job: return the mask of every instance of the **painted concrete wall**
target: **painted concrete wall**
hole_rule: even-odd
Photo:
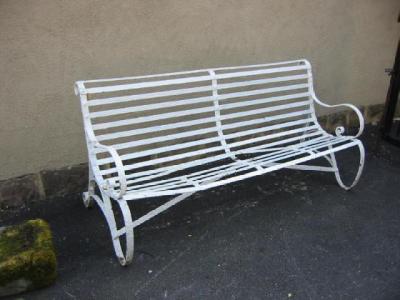
[[[87,161],[78,99],[73,95],[73,82],[78,79],[84,79],[147,74],[211,67],[270,62],[305,57],[313,63],[317,92],[321,99],[335,104],[345,100],[361,105],[383,102],[389,80],[382,70],[392,65],[400,27],[396,21],[400,6],[399,0],[278,0],[272,1],[250,0],[242,1],[180,0],[110,1],[0,0],[0,155],[1,159],[0,180],[45,169],[61,167]]]

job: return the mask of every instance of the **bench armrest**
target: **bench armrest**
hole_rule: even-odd
[[[314,93],[313,97],[314,101],[320,105],[324,107],[330,108],[339,107],[346,107],[351,109],[355,112],[358,117],[359,121],[359,129],[356,135],[354,136],[348,136],[355,138],[359,137],[362,133],[364,129],[364,119],[362,114],[360,110],[355,106],[351,104],[339,104],[331,105],[324,103],[317,98]],[[342,136],[345,131],[344,127],[342,126],[338,126],[340,127],[336,127],[335,132],[337,136]]]
[[[93,144],[94,148],[99,148],[105,150],[111,155],[113,159],[117,170],[120,186],[120,190],[117,196],[120,198],[126,193],[127,185],[126,176],[121,158],[120,157],[116,150],[111,146],[103,145],[96,141],[93,141]],[[109,184],[107,180],[105,184]]]

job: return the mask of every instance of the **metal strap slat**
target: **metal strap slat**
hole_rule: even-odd
[[[194,177],[190,177],[194,180],[199,181],[199,180],[204,178],[207,180],[211,178],[216,176],[221,177],[221,175],[230,175],[231,173],[235,173],[241,171],[243,171],[254,168],[250,165],[244,165],[240,162],[236,161],[234,166],[228,170],[223,170],[222,174],[218,169],[214,172],[209,173],[205,176]],[[299,153],[294,150],[290,149],[286,149],[286,150],[271,154],[265,155],[262,157],[268,157],[269,161],[274,161],[281,160],[288,157],[293,156],[298,154]],[[162,188],[157,191],[163,190],[163,186]],[[146,189],[145,188],[146,192],[150,190]],[[135,191],[140,193],[140,190]]]
[[[318,153],[312,153],[304,151],[300,151],[305,149],[299,148],[289,148],[288,150],[296,151],[297,149],[297,153],[295,153],[295,155],[299,155],[303,154],[310,155],[315,155]],[[268,160],[266,159],[262,156],[254,158],[254,162],[259,163],[263,165],[271,163],[271,160]],[[348,140],[344,140],[339,141],[335,139],[334,139],[330,141],[332,144],[333,145],[344,142],[345,141],[350,141]],[[317,144],[317,147],[315,147],[309,146],[309,149],[315,149],[322,148],[322,146],[320,147],[319,148]],[[290,157],[285,156],[286,157],[281,157],[281,159],[286,159],[291,157],[289,156]],[[334,150],[333,148],[332,150]]]
[[[131,184],[142,181],[151,180],[158,177],[165,176],[169,174],[189,168],[196,167],[200,165],[205,164],[208,162],[212,163],[221,159],[226,158],[225,154],[220,156],[212,157],[215,159],[207,162],[203,159],[200,159],[188,162],[181,165],[177,167],[176,166],[172,167],[162,167],[155,169],[145,171],[141,171],[136,173],[126,175],[129,180],[128,179],[128,184]],[[294,137],[268,144],[272,147],[279,145],[282,145],[297,141],[303,138],[301,136],[296,136]],[[315,137],[322,134],[321,132],[312,132],[303,136],[307,138]],[[240,150],[241,151],[235,151],[235,155],[239,155],[244,152]],[[254,149],[259,147],[253,147],[249,150]],[[130,179],[135,178],[137,179]],[[112,181],[116,182],[115,180]]]
[[[205,81],[209,80],[209,76],[200,76],[198,77],[194,77],[164,80],[160,81],[154,81],[138,83],[126,84],[107,86],[98,87],[86,88],[86,94],[95,94],[128,90],[144,88],[164,86],[183,84]],[[232,72],[225,74],[216,74],[216,79],[223,79],[240,77],[271,74],[276,73],[290,72],[292,71],[305,70],[308,68],[304,66],[283,67],[249,71]]]
[[[307,79],[308,77],[307,73],[306,75],[301,75],[285,76],[265,79],[251,80],[242,81],[230,83],[222,83],[218,84],[218,90],[229,89],[233,88],[244,87],[254,85],[259,85],[263,84],[283,82]]]
[[[191,178],[198,181],[202,178],[206,178],[214,174],[214,175],[221,171],[226,172],[225,168],[226,169],[229,168],[233,165],[239,165],[234,170],[238,170],[239,166],[243,168],[243,165],[238,162],[234,161],[232,163],[212,168],[210,168],[206,170],[195,172],[190,174],[189,178]],[[280,151],[275,151],[275,153],[271,153],[257,157],[257,158],[252,159],[254,162],[259,158],[269,157],[281,153],[281,151],[292,151],[296,150],[296,147],[291,148],[287,147],[280,149]],[[303,142],[296,145],[299,148],[305,147],[311,145],[315,143],[320,142],[321,138],[317,138],[312,140]],[[327,139],[332,139],[331,137],[322,137],[322,138],[325,142]],[[128,181],[129,185],[134,183],[138,181]]]
[[[290,85],[282,87],[277,87],[265,89],[259,89],[250,91],[230,93],[223,94],[219,95],[219,100],[224,100],[234,98],[245,97],[264,94],[270,93],[287,91],[308,88],[308,84],[297,84],[295,85]],[[302,93],[292,94],[284,96],[269,97],[267,98],[272,100],[270,101],[277,100],[285,100],[290,99],[310,96],[310,92],[304,92],[306,93]],[[285,98],[285,97],[289,97],[290,98]]]
[[[213,163],[220,160],[228,158],[225,153],[224,154],[200,159],[193,160],[189,162],[183,163],[174,166],[160,167],[156,169],[141,171],[126,175],[127,179],[137,178],[136,180],[138,181],[150,179],[159,176],[163,176],[179,171],[189,168],[195,167],[209,163]],[[271,147],[282,145],[298,141],[304,137],[309,138],[324,134],[318,130],[317,132],[308,133],[303,136],[296,136],[292,138],[288,138],[271,143],[267,144]],[[239,150],[234,153],[238,155],[243,151]],[[259,148],[256,146],[249,148],[250,151],[253,148]],[[109,179],[115,181],[117,178],[116,177]]]
[[[157,74],[137,76],[123,77],[117,78],[97,79],[81,81],[83,83],[94,83],[107,82],[122,81],[138,79],[144,79],[164,77],[168,76],[183,75],[192,74],[196,73],[207,72],[208,69],[202,69],[198,70],[193,70],[177,72]],[[264,64],[257,64],[245,66],[223,67],[218,68],[214,68],[215,71],[232,70],[248,68],[271,67],[280,65],[304,63],[304,60],[300,59],[299,60],[295,60],[280,62]]]
[[[274,97],[262,99],[253,100],[237,102],[237,103],[226,104],[222,104],[221,106],[221,110],[223,109],[225,110],[234,108],[247,107],[254,105],[267,104],[277,101],[295,99],[299,98],[299,96],[297,95],[287,95],[289,96],[284,96]],[[310,100],[300,102],[292,103],[287,104],[286,107],[298,107],[293,105],[295,104],[301,103],[303,104],[299,106],[310,104]]]
[[[128,184],[128,189],[132,189],[134,188],[136,189],[150,187],[155,185],[166,184],[174,184],[172,183],[180,184],[184,181],[182,181],[182,176],[176,176],[178,177],[166,178],[158,180],[144,181],[144,183]]]
[[[151,194],[145,193],[133,193],[129,194],[123,199],[130,200],[137,199],[145,197],[154,197],[164,195],[172,195],[178,193],[186,193],[191,192],[196,190],[198,191],[220,186],[233,182],[240,181],[252,177],[274,171],[280,169],[285,168],[289,166],[299,164],[307,161],[313,159],[324,156],[330,153],[340,151],[348,148],[357,145],[356,141],[334,148],[331,150],[326,150],[316,154],[303,157],[273,165],[260,171],[249,172],[241,175],[238,175],[233,178],[224,179],[216,181],[194,188],[178,189],[171,191],[155,192]]]
[[[193,181],[199,181],[203,178],[209,178],[210,176],[221,175],[221,172],[227,172],[226,168],[227,169],[232,169],[235,171],[239,171],[252,167],[246,166],[240,163],[244,161],[235,161],[231,163],[232,164],[217,167],[217,168],[208,169],[206,174],[202,174],[202,172],[196,172],[184,177]],[[165,187],[164,183],[168,185],[168,187],[174,186],[172,182],[178,182],[177,186],[185,184],[184,179],[179,179],[183,177],[181,176],[170,179],[166,179],[149,183],[136,185],[132,186],[131,189],[147,188],[147,187],[155,185],[162,185],[162,188],[166,188]],[[278,156],[283,154],[277,153],[268,155],[272,156],[273,155]],[[285,150],[288,151],[290,150]]]
[[[177,129],[191,126],[196,125],[204,124],[212,122],[214,125],[215,119],[214,115],[213,117],[202,118],[189,121],[178,122],[169,124],[160,125],[152,126],[130,130],[98,135],[97,139],[101,141],[104,140],[108,140],[138,135],[155,132],[158,132],[166,130]]]
[[[180,89],[176,89],[167,91],[147,93],[127,96],[110,97],[102,99],[94,99],[87,102],[87,106],[92,106],[112,104],[143,100],[158,98],[163,97],[167,97],[180,95],[191,94],[206,92],[212,91],[210,86],[203,86],[205,87],[200,87]]]
[[[215,123],[215,117],[210,117],[206,118],[197,119],[189,121],[179,122],[170,124],[151,126],[149,127],[111,133],[99,135],[97,135],[97,139],[100,141],[132,136],[161,131],[181,128],[208,123]],[[259,124],[282,119],[301,116],[302,115],[308,115],[313,111],[309,110],[305,110],[301,111],[295,112],[279,115],[266,117],[254,119],[249,121],[240,121],[243,126]],[[234,122],[234,123],[222,125],[222,129],[230,129],[238,127],[236,124],[238,122]]]
[[[197,93],[211,91],[210,87],[198,87],[196,88],[190,88],[177,90],[173,90],[160,92],[149,93],[134,95],[114,97],[111,97],[103,99],[95,99],[88,101],[88,106],[92,106],[112,104],[135,101],[150,99],[180,95]],[[293,75],[295,76],[277,77],[278,78],[263,79],[248,81],[231,83],[221,84],[218,85],[218,90],[219,90],[237,87],[242,87],[251,85],[262,84],[277,82],[284,82],[286,81],[303,79],[307,78],[307,75]],[[209,97],[202,97],[196,99],[200,102],[203,98],[205,101]]]
[[[230,175],[237,172],[249,170],[254,169],[255,165],[261,166],[261,164],[254,164],[254,163],[251,159],[248,159],[244,160],[236,161],[237,165],[227,170],[224,170],[223,173],[227,175]],[[291,149],[286,149],[286,150],[268,154],[263,157],[267,156],[271,159],[276,158],[278,158],[285,154],[290,153],[295,153],[295,151]],[[211,173],[203,174],[200,176],[195,176],[196,180],[201,181],[201,179],[205,179],[212,178],[212,177],[220,175],[220,172],[216,171]]]
[[[275,116],[260,118],[254,119],[247,121],[240,121],[222,125],[222,129],[226,130],[229,129],[235,129],[235,128],[248,126],[260,124],[284,119],[288,118],[297,117],[304,115],[309,115],[311,112],[311,110],[305,110],[297,112],[284,114],[283,114]],[[301,119],[297,121],[304,120],[302,119]],[[306,119],[309,120],[309,118]]]
[[[293,64],[296,65],[303,64],[304,66],[304,59],[298,59],[300,60],[295,60],[289,61],[279,62],[264,64],[259,64],[244,66],[223,67],[218,68],[214,68],[215,71],[238,70],[236,69],[258,68],[263,67],[273,67],[277,66]]]
[[[131,159],[148,156],[156,153],[159,154],[165,152],[173,151],[211,143],[220,141],[220,137],[205,138],[189,142],[155,148],[149,150],[139,151],[132,153],[121,155],[119,157],[123,160]],[[313,121],[312,117],[307,119],[298,120],[285,123],[282,123],[270,126],[258,128],[250,130],[242,131],[232,134],[225,134],[225,139],[230,139],[267,131],[290,127],[298,125],[302,125]],[[106,164],[112,162],[112,158],[98,159],[98,164],[101,165]],[[168,136],[153,139],[154,142],[160,142],[162,138],[167,138]],[[175,140],[178,136],[176,135],[170,137],[171,140]],[[190,133],[184,136],[192,136],[194,133]],[[237,126],[237,124],[233,124]]]
[[[123,155],[120,156],[122,160],[131,159],[169,151],[178,150],[204,144],[220,141],[220,137],[214,137],[210,138],[205,138],[189,142],[155,148],[151,149]],[[123,149],[127,147],[133,147],[147,145],[147,144],[163,142],[177,139],[185,137],[190,137],[197,135],[214,132],[214,128],[204,129],[171,135],[170,135],[132,142],[124,144],[119,144],[114,146],[115,149]],[[249,130],[247,130],[225,135],[226,139],[236,138],[257,133],[300,125],[308,123],[312,121],[310,117],[309,119],[300,120],[268,126]],[[97,160],[99,165],[110,163],[113,158],[106,158]],[[230,124],[238,127],[242,124]],[[96,151],[99,153],[105,152],[101,150]],[[231,130],[235,126],[230,126]]]
[[[275,111],[282,110],[289,108],[300,107],[304,106],[309,105],[310,101],[308,99],[307,101],[299,102],[291,104],[274,106],[262,109],[259,109],[242,112],[227,114],[220,116],[221,120],[224,120],[246,116],[253,114],[258,114]],[[192,135],[209,133],[215,131],[215,126],[214,128],[210,127],[205,129],[195,130],[177,134],[168,135],[160,137],[158,141],[166,141],[171,140],[177,138],[187,137]],[[157,138],[150,138],[137,141],[117,144],[114,144],[113,147],[118,150],[119,149],[129,148],[152,143],[157,142]],[[97,153],[105,152],[102,150],[98,150]],[[273,120],[272,116],[269,120]],[[230,125],[232,129],[234,125]],[[284,116],[285,114],[280,115]],[[274,116],[278,117],[279,115]]]
[[[267,136],[263,136],[257,137],[250,139],[247,140],[230,143],[231,148],[242,146],[249,144],[255,143],[268,140],[269,139],[274,138],[281,137],[297,133],[306,132],[310,130],[311,129],[316,129],[319,127],[316,125],[311,125],[313,126],[303,127],[298,129],[286,131],[280,133],[272,134]]]
[[[314,137],[319,136],[317,135],[322,136],[319,138],[324,138],[327,136],[321,131],[315,131],[317,132],[313,132],[305,134],[301,136],[296,136],[292,138],[288,138],[284,140],[276,141],[278,142],[269,143],[264,145],[260,145],[244,149],[240,149],[235,151],[238,155],[242,154],[246,154],[253,153],[252,151],[264,150],[268,150],[272,148],[275,148],[275,146],[281,146],[283,147],[281,148],[286,148],[289,146],[283,146],[282,145],[291,143],[292,142],[296,142],[303,139],[308,138],[312,138],[319,139]],[[299,143],[295,144],[294,145],[294,146],[298,144]]]
[[[131,148],[141,146],[148,145],[153,143],[157,143],[169,141],[182,138],[195,136],[198,135],[202,135],[211,133],[215,133],[215,127],[209,127],[207,128],[201,129],[188,131],[175,134],[166,135],[158,137],[144,139],[136,141],[124,143],[116,144],[112,146],[116,149],[119,150],[127,148]],[[104,151],[100,149],[95,152],[98,153],[103,153]]]
[[[123,91],[128,90],[145,88],[165,86],[184,84],[191,83],[200,82],[210,80],[209,75],[203,76],[193,77],[174,79],[170,79],[158,81],[150,81],[138,83],[126,84],[108,86],[89,88],[85,89],[88,94],[95,94],[109,92]]]
[[[128,187],[128,190],[132,192],[138,191],[142,189],[149,190],[147,191],[158,190],[156,191],[171,189],[184,186],[195,186],[192,184],[188,182],[190,181],[185,181],[185,177],[183,176],[179,176],[181,177],[176,177],[174,181],[170,182],[167,180],[154,181],[154,182],[146,184],[136,185]]]
[[[214,107],[204,107],[206,108],[201,108],[185,110],[182,111],[165,113],[151,116],[139,117],[132,119],[128,119],[110,122],[94,124],[92,126],[94,130],[98,130],[129,125],[153,121],[180,117],[193,114],[197,114],[210,112],[214,112]],[[270,112],[280,110],[308,105],[310,105],[311,99],[306,101],[299,102],[283,105],[269,107],[262,109],[250,110],[242,113],[221,115],[221,120],[229,118],[233,116],[245,116],[251,114]],[[238,107],[239,103],[235,103],[224,106],[224,109]]]
[[[217,146],[184,153],[161,158],[154,159],[143,162],[139,162],[132,165],[127,165],[123,167],[126,171],[144,167],[167,162],[174,161],[185,158],[191,157],[208,153],[217,152],[225,149],[221,145]],[[251,143],[267,140],[298,133],[301,132],[306,132],[307,130],[319,128],[314,124],[313,126],[306,127],[273,134],[266,136],[259,137],[233,143],[229,143],[231,147],[235,147],[241,145],[245,145]],[[109,169],[100,171],[100,172],[103,175],[111,174],[117,171],[114,167]],[[225,157],[229,157],[226,154],[225,152]],[[212,159],[212,157],[209,158]]]
[[[216,75],[216,79],[221,80],[219,79],[224,79],[251,76],[259,75],[263,75],[276,73],[293,72],[291,71],[307,70],[307,67],[304,65],[299,65],[301,66],[285,67],[266,69],[256,70],[250,71],[246,71],[232,72],[224,74],[218,74]]]
[[[136,124],[153,121],[160,120],[182,117],[191,114],[197,114],[210,112],[214,112],[214,107],[204,107],[206,108],[201,108],[185,110],[176,112],[172,112],[155,115],[147,116],[143,117],[139,117],[110,122],[101,123],[95,124],[92,126],[94,130],[97,130],[123,126]]]
[[[350,140],[348,138],[338,137],[339,138],[334,138],[330,140],[322,141],[321,141],[318,143],[307,145],[303,148],[302,146],[301,149],[308,151],[316,151],[321,148],[328,147],[331,145],[333,145],[346,142]]]
[[[133,159],[148,156],[154,154],[158,154],[171,151],[179,150],[196,146],[203,145],[211,143],[220,141],[220,137],[216,136],[218,137],[205,138],[189,142],[177,144],[178,145],[173,145],[160,147],[149,150],[139,151],[132,153],[121,155],[119,157],[123,160]],[[112,162],[112,158],[98,159],[98,164],[101,165],[106,164]]]
[[[206,149],[202,149],[184,153],[170,156],[161,158],[158,158],[142,162],[138,162],[138,163],[132,165],[128,165],[124,166],[124,170],[127,171],[140,168],[151,166],[155,164],[159,164],[178,160],[191,157],[208,153],[218,152],[224,150],[222,146],[220,144],[219,146],[211,147]],[[101,175],[106,175],[111,174],[116,172],[116,168],[111,168],[109,169],[100,171]],[[221,157],[226,157],[228,156],[224,153]],[[211,158],[210,156],[210,162],[212,159]],[[178,164],[180,164],[179,161]]]
[[[280,105],[264,108],[249,110],[247,111],[234,113],[226,114],[221,115],[221,120],[225,120],[230,119],[244,117],[251,115],[254,115],[283,110],[287,109],[300,107],[310,105],[311,101],[309,100],[307,101],[297,102],[292,104]]]
[[[135,112],[141,112],[166,108],[177,107],[177,106],[190,105],[202,103],[212,102],[212,96],[206,96],[208,97],[189,98],[191,99],[176,100],[168,102],[162,103],[149,104],[124,108],[104,110],[102,111],[98,111],[90,113],[90,118],[106,117],[116,115],[130,113]]]

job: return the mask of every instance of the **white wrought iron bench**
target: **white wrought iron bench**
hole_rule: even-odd
[[[134,246],[134,228],[196,192],[223,185],[284,168],[313,171],[333,172],[339,185],[347,190],[353,187],[358,181],[364,165],[364,147],[357,138],[363,132],[364,122],[361,112],[351,104],[327,105],[318,100],[314,92],[311,65],[306,59],[268,64],[200,70],[156,75],[96,80],[76,81],[75,91],[80,98],[89,158],[89,189],[83,195],[84,205],[89,206],[95,200],[104,214],[111,232],[115,252],[121,264],[126,265],[132,261]],[[313,103],[328,107],[344,106],[353,110],[359,118],[359,130],[355,136],[344,136],[344,127],[337,127],[334,135],[327,133],[318,123]],[[359,169],[353,182],[347,186],[342,182],[334,153],[354,146],[358,146],[360,153]],[[133,221],[127,201],[159,196],[176,196],[164,204]],[[114,212],[117,205],[122,213],[123,225],[118,227]],[[319,157],[326,158],[326,164],[313,165],[306,163]],[[99,191],[96,195],[95,183]]]

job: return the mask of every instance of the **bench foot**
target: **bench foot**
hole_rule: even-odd
[[[93,196],[95,195],[95,191],[96,183],[92,168],[90,162],[89,163],[89,170],[88,187],[88,191],[82,193],[82,198],[84,205],[86,208],[90,208],[93,207],[94,200]]]
[[[335,156],[335,152],[330,154],[332,167],[337,171],[333,172],[335,173],[335,177],[340,187],[341,187],[346,190],[349,190],[355,186],[358,182],[362,173],[365,161],[365,150],[363,145],[359,140],[357,143],[359,150],[360,154],[359,167],[357,173],[353,182],[349,185],[345,185],[342,180],[340,174]]]
[[[88,189],[88,191],[82,193],[82,198],[84,205],[86,208],[90,208],[93,207],[94,199],[93,200],[93,195],[95,195],[95,181],[93,180],[89,180]]]

